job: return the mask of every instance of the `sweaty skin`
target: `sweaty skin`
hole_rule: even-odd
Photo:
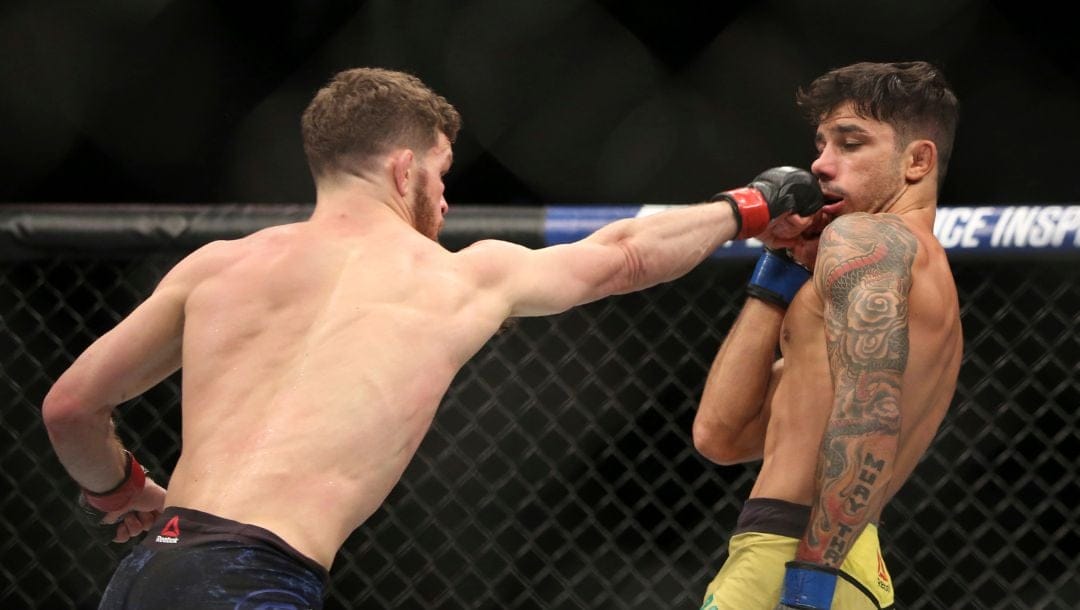
[[[484,295],[479,279],[468,266],[407,226],[389,219],[361,224],[329,218],[269,231],[237,243],[218,246],[206,264],[215,268],[190,293],[185,307],[183,453],[170,481],[166,504],[195,508],[227,518],[266,527],[327,567],[345,538],[379,507],[401,475],[428,428],[440,400],[458,370],[498,328],[509,312],[496,294]]]
[[[437,146],[416,158],[408,151],[387,155],[387,180],[344,175],[320,184],[315,211],[309,221],[266,229],[244,238],[207,244],[175,266],[144,303],[79,357],[46,397],[45,416],[57,454],[76,481],[89,488],[107,489],[121,478],[122,456],[109,419],[113,409],[183,367],[182,453],[169,483],[164,505],[190,508],[271,530],[298,551],[329,569],[342,542],[382,504],[412,458],[454,376],[509,317],[553,314],[608,296],[642,289],[684,275],[735,233],[736,220],[727,202],[693,205],[644,218],[615,221],[579,242],[535,250],[489,239],[453,253],[433,241],[447,210],[441,177],[453,159],[449,140],[440,134]],[[144,514],[117,534],[120,542],[150,526]],[[161,509],[161,489],[154,484],[140,510]]]

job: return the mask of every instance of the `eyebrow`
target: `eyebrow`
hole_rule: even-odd
[[[869,134],[869,131],[859,125],[853,124],[836,124],[826,129],[825,131],[838,133],[842,135],[855,133],[860,134]]]
[[[865,135],[870,135],[869,131],[859,125],[847,123],[840,123],[829,126],[823,130],[816,131],[814,139],[815,143],[822,143],[826,138],[826,134],[843,136],[852,134]]]

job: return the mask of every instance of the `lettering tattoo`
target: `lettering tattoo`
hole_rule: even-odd
[[[827,350],[834,387],[833,409],[822,443],[817,466],[817,499],[812,509],[810,524],[798,550],[798,558],[838,568],[869,520],[879,513],[885,500],[894,465],[901,420],[901,379],[907,365],[909,350],[908,319],[908,296],[912,282],[911,269],[919,242],[897,216],[882,214],[872,216],[860,214],[842,218],[830,225],[822,235],[814,281],[824,300],[824,316]]]

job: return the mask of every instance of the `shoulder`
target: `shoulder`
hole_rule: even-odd
[[[491,239],[485,239],[473,243],[455,253],[456,257],[469,263],[486,267],[501,267],[516,259],[526,256],[534,250],[522,245],[506,241]]]
[[[827,292],[834,286],[851,286],[853,281],[882,277],[886,275],[904,278],[910,278],[912,266],[919,251],[919,240],[908,225],[898,216],[891,214],[876,214],[854,213],[839,217],[827,226],[821,236],[814,277],[815,285],[823,292]]]
[[[232,239],[220,239],[206,243],[189,254],[177,264],[176,269],[189,271],[195,273],[212,273],[245,257],[256,256],[263,256],[293,245],[299,246],[302,233],[301,222],[267,227],[246,235]],[[314,239],[309,236],[308,240]]]
[[[864,251],[870,249],[897,255],[913,254],[918,245],[918,239],[910,227],[896,214],[878,214],[854,213],[839,217],[831,222],[822,233],[820,244],[820,252],[838,252],[842,254],[849,251]]]
[[[837,238],[850,237],[906,237],[914,239],[912,231],[902,219],[896,214],[874,214],[860,212],[843,215],[837,218],[827,225],[823,232],[823,237],[827,235]]]
[[[498,282],[510,275],[514,269],[518,269],[527,264],[530,253],[535,251],[522,245],[506,241],[491,239],[486,239],[475,242],[452,255],[457,261],[461,270],[473,276],[479,285],[488,285]]]
[[[461,255],[470,256],[503,253],[515,250],[521,250],[528,249],[524,246],[507,241],[492,239],[484,239],[475,242],[457,252]]]
[[[190,286],[197,283],[207,277],[216,273],[236,260],[244,249],[243,240],[217,240],[203,245],[183,258],[170,269],[163,278],[158,287],[176,286],[181,287]]]
[[[227,263],[242,255],[244,251],[250,248],[253,244],[247,238],[238,240],[219,240],[207,243],[199,248],[183,259],[182,263],[187,267],[196,268],[214,268]]]

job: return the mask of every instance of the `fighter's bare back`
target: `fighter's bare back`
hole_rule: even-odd
[[[365,218],[362,223],[333,217],[315,218],[308,222],[267,229],[240,240],[209,245],[185,263],[196,277],[186,301],[183,343],[183,452],[169,483],[166,504],[192,508],[269,529],[328,568],[344,539],[379,507],[401,475],[428,428],[442,396],[460,367],[489,339],[508,315],[504,303],[482,290],[466,256],[450,253],[395,218]]]

